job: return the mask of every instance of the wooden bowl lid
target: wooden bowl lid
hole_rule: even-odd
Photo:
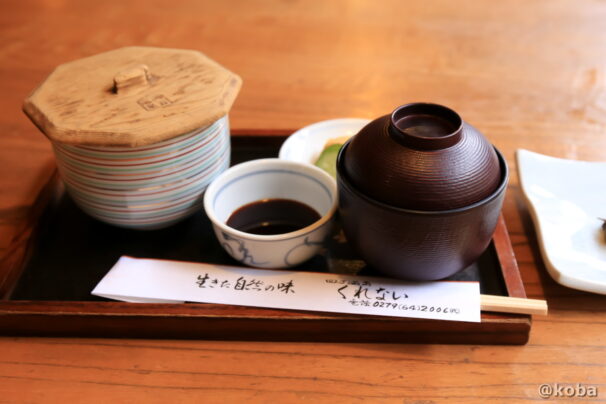
[[[149,47],[126,47],[59,65],[24,102],[23,109],[30,119],[53,141],[70,144],[136,147],[159,142],[209,125],[228,113],[241,87],[242,79],[198,51]]]

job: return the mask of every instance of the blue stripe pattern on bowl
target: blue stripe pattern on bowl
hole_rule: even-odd
[[[68,193],[80,208],[94,218],[113,225],[135,229],[154,229],[166,227],[187,217],[201,208],[203,201],[202,196],[207,187],[214,178],[230,166],[230,142],[229,125],[227,115],[206,128],[194,131],[160,143],[134,148],[118,147],[76,146],[53,142],[58,167]]]

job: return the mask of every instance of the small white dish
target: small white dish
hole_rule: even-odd
[[[606,218],[606,163],[576,161],[551,157],[524,150],[517,150],[518,172],[521,186],[529,207],[536,228],[542,255],[549,273],[555,281],[567,287],[600,294],[606,294],[606,241],[600,218]]]
[[[248,161],[232,167],[217,177],[207,189],[204,198],[204,208],[212,223],[215,234],[223,248],[235,259],[249,266],[265,268],[283,268],[295,266],[314,256],[323,246],[323,242],[330,233],[337,205],[337,190],[335,181],[330,175],[317,167],[306,164],[273,158]],[[320,216],[319,220],[299,230],[282,234],[262,235],[247,233],[228,226],[226,223],[233,212],[245,205],[261,200],[274,198],[295,200],[313,208]]]
[[[333,138],[345,137],[350,137],[358,133],[360,129],[371,121],[367,119],[357,118],[343,118],[318,122],[300,129],[287,138],[281,147],[279,154],[280,159],[299,162],[303,163],[314,164],[317,160],[325,146],[327,141]]]

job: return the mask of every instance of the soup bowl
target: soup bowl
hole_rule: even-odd
[[[490,243],[500,214],[508,179],[508,169],[504,157],[476,129],[462,120],[458,114],[448,108],[434,104],[414,103],[397,108],[394,112],[370,123],[342,147],[337,157],[337,181],[339,197],[339,212],[346,238],[366,262],[379,271],[396,278],[421,281],[446,278],[464,269],[477,260]]]
[[[506,162],[497,151],[502,171],[501,182],[497,190],[483,200],[461,208],[439,211],[427,211],[406,209],[386,204],[364,194],[352,184],[343,169],[343,158],[347,151],[347,143],[338,157],[337,180],[339,199],[339,211],[344,232],[348,240],[365,261],[377,270],[395,278],[422,281],[446,278],[464,269],[478,259],[490,242],[496,226],[504,198],[508,174]]]

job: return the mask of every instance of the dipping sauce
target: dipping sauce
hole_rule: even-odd
[[[418,137],[442,137],[453,133],[457,128],[449,121],[438,116],[422,114],[415,114],[406,116],[400,119],[395,123],[397,128],[410,135]]]
[[[248,233],[262,235],[269,235],[282,234],[296,231],[308,226],[317,221],[321,218],[320,214],[310,207],[300,202],[288,199],[271,198],[258,201],[247,204],[239,208],[231,214],[226,223],[229,227]]]

